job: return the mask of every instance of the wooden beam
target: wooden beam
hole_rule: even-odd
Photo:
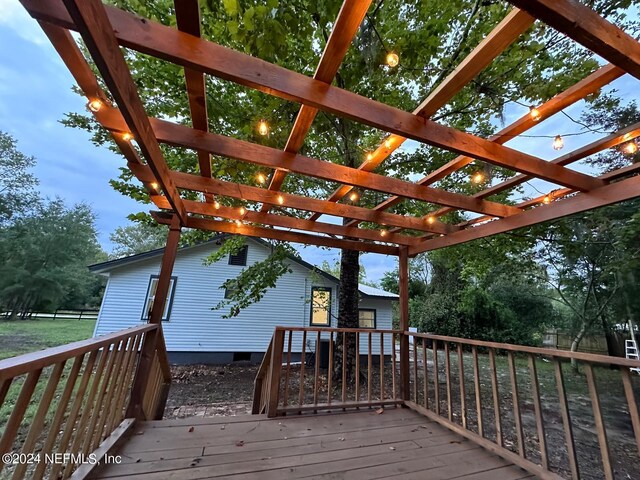
[[[159,183],[169,198],[177,215],[182,219],[186,214],[179,192],[169,177],[169,170],[159,146],[154,136],[141,100],[138,95],[136,87],[121,51],[103,4],[98,0],[64,0],[65,5],[105,81],[118,104],[129,128]]]
[[[624,75],[624,71],[613,65],[609,64],[600,68],[587,77],[543,104],[537,107],[542,120],[534,121],[528,113],[490,137],[489,140],[499,144],[503,144],[532,128],[548,118],[587,96],[596,92],[609,83]],[[475,159],[462,155],[430,173],[416,183],[423,185],[430,185],[444,178],[450,174],[471,163]],[[376,210],[386,210],[404,201],[403,197],[392,196],[382,202],[375,207]],[[351,226],[356,222],[350,222]]]
[[[171,145],[203,151],[267,167],[283,169],[329,181],[337,181],[367,189],[398,194],[411,198],[441,205],[454,206],[461,209],[500,217],[517,214],[520,210],[498,203],[472,199],[468,196],[423,186],[418,186],[413,183],[325,161],[283,151],[273,148],[211,133],[198,131],[185,126],[158,119],[150,119],[150,125],[157,140]],[[123,129],[123,121],[117,109],[103,108],[96,115],[102,125],[111,130]]]
[[[315,212],[316,211],[335,216],[358,219],[383,225],[400,226],[404,228],[437,233],[448,233],[455,231],[454,227],[441,223],[429,224],[418,218],[392,214],[385,212],[375,212],[369,209],[352,205],[338,204],[297,195],[270,191],[266,189],[233,183],[211,178],[205,178],[197,175],[178,172],[172,172],[171,177],[179,188],[214,194],[242,200],[265,203],[272,205]],[[153,177],[150,169],[146,166],[132,164],[128,166],[137,178],[144,182]]]
[[[450,101],[461,89],[484,69],[514,41],[531,26],[535,19],[525,12],[514,8],[457,67],[428,96],[412,113],[416,115],[429,118]],[[403,144],[406,138],[396,135],[390,135],[391,148],[385,148],[385,141],[357,168],[368,171],[372,171],[384,161],[392,153]],[[329,197],[329,201],[338,201],[346,195],[353,187],[346,185],[342,185]],[[319,217],[315,214],[309,220],[314,220]]]
[[[123,46],[184,66],[191,68],[288,100],[294,101],[377,128],[438,147],[446,149],[523,173],[529,174],[563,186],[583,191],[587,191],[600,187],[601,183],[593,177],[549,163],[541,159],[494,143],[490,141],[413,115],[401,110],[324,83],[259,59],[192,36],[150,20],[141,18],[113,7],[107,7],[111,28]],[[74,29],[75,26],[59,7],[60,0],[21,0],[32,16]]]
[[[208,123],[207,104],[205,82],[205,78],[202,72],[184,67],[184,73],[193,128],[202,131],[208,131]],[[198,0],[175,0],[174,2],[177,26],[179,30],[194,36],[200,37],[200,11]],[[211,177],[211,164],[210,155],[206,152],[198,150],[197,154],[200,171],[202,176]],[[213,198],[209,196],[205,199],[209,202],[213,202]]]
[[[332,82],[370,5],[371,0],[345,0],[341,8],[332,30],[313,78],[328,84]],[[290,153],[298,153],[311,126],[319,110],[306,105],[302,105],[295,120],[293,127],[284,150]],[[269,190],[279,190],[286,176],[286,171],[276,170],[269,186]],[[262,211],[268,211],[269,205],[264,205]]]
[[[309,220],[283,215],[278,215],[246,209],[245,213],[241,213],[239,209],[221,205],[217,209],[208,203],[184,200],[187,213],[215,217],[219,217],[235,221],[242,221],[254,224],[259,224],[333,235],[408,246],[419,243],[419,238],[402,235],[385,233],[383,237],[378,230],[358,228],[319,222],[313,222]],[[159,209],[171,209],[170,205],[165,196],[155,195],[150,198]]]
[[[344,240],[321,236],[259,227],[243,224],[239,226],[234,222],[228,222],[192,217],[188,217],[185,223],[185,227],[209,231],[219,232],[285,241],[289,242],[343,249],[347,249],[389,255],[398,255],[398,247],[389,246],[351,240]],[[158,223],[169,224],[173,216],[157,212],[151,212],[152,216]]]
[[[505,219],[494,220],[476,227],[462,230],[448,235],[427,240],[420,245],[409,247],[410,256],[424,252],[467,242],[473,240],[552,220],[634,198],[640,196],[640,175],[624,180],[610,184],[593,191],[588,194],[580,193],[573,197],[542,206]]]
[[[527,11],[532,15],[591,50],[605,59],[623,69],[640,80],[640,43],[631,36],[605,19],[592,9],[576,0],[508,0],[513,4]]]
[[[622,144],[640,136],[640,122],[631,126],[593,142],[572,152],[566,154],[555,159],[551,163],[565,166],[576,162],[596,153]],[[486,198],[510,189],[532,179],[532,177],[520,174],[473,195],[473,198]],[[430,214],[431,216],[438,217],[446,214],[454,210],[446,207]]]

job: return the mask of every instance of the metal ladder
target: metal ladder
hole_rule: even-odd
[[[629,319],[629,326],[631,339],[625,341],[625,355],[627,359],[638,360],[640,359],[637,344],[635,338],[633,322]],[[630,371],[635,372],[640,374],[640,368],[630,368]]]

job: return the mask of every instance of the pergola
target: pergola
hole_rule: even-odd
[[[640,196],[640,162],[596,177],[566,167],[595,153],[624,144],[640,135],[638,123],[549,161],[503,146],[506,142],[627,73],[640,79],[640,43],[586,6],[574,0],[508,0],[516,7],[413,112],[407,112],[331,85],[369,7],[371,0],[345,0],[312,78],[203,39],[200,34],[200,13],[197,0],[175,0],[177,29],[92,0],[20,0],[39,23],[76,80],[98,122],[111,134],[135,176],[145,185],[157,209],[153,217],[170,228],[149,323],[95,339],[3,361],[0,367],[0,405],[16,377],[28,375],[0,440],[0,453],[9,452],[44,366],[56,365],[21,451],[33,451],[66,361],[75,360],[42,451],[52,451],[62,427],[61,450],[107,453],[136,420],[161,419],[171,379],[161,327],[162,314],[182,227],[399,256],[400,269],[400,330],[375,330],[380,337],[380,379],[385,369],[383,348],[386,337],[392,347],[393,396],[385,401],[381,379],[379,404],[405,405],[542,478],[560,478],[549,470],[535,356],[552,356],[571,477],[580,478],[560,360],[583,360],[592,403],[605,478],[614,476],[592,365],[618,364],[637,445],[640,452],[640,421],[628,369],[637,366],[637,361],[408,332],[408,259],[420,253],[516,229]],[[528,114],[486,139],[436,123],[431,118],[538,19],[611,62],[537,108],[536,116]],[[209,131],[204,76],[213,75],[302,105],[283,151],[225,136]],[[315,367],[314,403],[304,405],[304,381],[300,381],[299,407],[286,405],[293,334],[302,334],[302,359],[308,335],[339,336],[368,337],[368,382],[371,386],[371,333],[358,330],[277,327],[255,382],[254,413],[266,412],[270,416],[318,408],[318,363]],[[148,117],[120,46],[184,67],[192,126]],[[381,144],[357,169],[298,154],[316,116],[320,110],[388,132]],[[460,156],[415,183],[372,173],[408,138],[454,152]],[[511,178],[470,196],[430,186],[474,161],[488,162],[515,172]],[[533,463],[526,454],[513,353],[528,355],[541,464]],[[268,188],[225,181],[212,177],[211,155],[226,157],[274,170]],[[495,351],[507,351],[518,453],[503,444]],[[489,351],[496,442],[483,433],[478,347]],[[342,184],[328,199],[310,198],[280,190],[289,172]],[[558,186],[551,192],[514,206],[489,199],[532,179],[542,179]],[[197,151],[200,175],[170,170],[159,144]],[[463,360],[463,345],[472,352],[478,434],[468,429]],[[462,426],[453,421],[450,345],[457,345]],[[426,217],[405,216],[387,211],[407,198],[441,206]],[[389,197],[371,209],[341,201],[354,189],[379,191]],[[441,410],[437,343],[445,352],[447,419]],[[435,404],[429,410],[426,340],[433,342]],[[106,95],[71,32],[79,32],[111,95]],[[480,216],[455,226],[439,219],[453,210],[472,212]],[[373,406],[370,387],[367,401],[362,401],[356,379],[355,403],[346,402],[346,382],[342,382],[342,407]],[[260,203],[260,208],[243,210],[219,204],[218,196]],[[312,213],[301,219],[271,211],[280,206]],[[421,340],[424,395],[419,391],[417,338]],[[343,225],[317,221],[324,214],[343,218]],[[82,378],[69,415],[65,414],[77,378]],[[398,396],[396,392],[396,337],[400,342]],[[179,191],[201,192],[202,201],[187,200]],[[287,355],[284,402],[280,391],[285,351]],[[47,468],[43,463],[36,468],[35,477],[40,479]],[[25,464],[14,471],[14,479],[25,475]],[[86,475],[94,468],[85,464],[76,471]],[[68,465],[62,474],[66,479],[74,468]],[[83,405],[84,393],[93,377],[87,400]],[[361,223],[381,225],[385,228],[367,228]],[[54,478],[62,466],[53,465]],[[304,379],[304,361],[299,376]]]

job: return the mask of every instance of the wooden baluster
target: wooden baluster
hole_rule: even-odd
[[[605,425],[604,425],[596,381],[591,363],[585,363],[584,366],[589,393],[591,400],[592,406],[600,449],[605,480],[614,480],[614,474],[610,459],[610,455]]]
[[[428,380],[427,357],[426,340],[424,337],[422,340],[423,370],[423,392],[424,400],[423,404],[426,409],[430,408],[429,407],[428,388]]]
[[[315,354],[314,383],[314,391],[313,396],[314,400],[314,405],[318,405],[318,397],[319,377],[320,355],[321,335],[321,331],[318,330],[316,340]],[[317,413],[317,410],[314,410],[314,413]]]
[[[140,347],[142,339],[140,335],[137,335],[134,340],[133,344],[128,353],[128,358],[126,359],[125,372],[124,378],[119,391],[116,395],[117,398],[116,403],[116,409],[117,415],[114,415],[111,422],[108,427],[110,433],[124,418],[124,408],[129,385],[131,385],[133,374],[135,370],[135,361],[137,356],[138,348]]]
[[[360,399],[360,332],[355,333],[355,348],[356,356],[355,360],[356,364],[355,381],[355,398],[356,404]]]
[[[271,367],[269,371],[268,390],[268,399],[266,412],[268,417],[276,417],[279,401],[280,381],[281,377],[282,361],[284,345],[284,340],[285,330],[276,328],[273,338],[273,344],[271,362]]]
[[[484,437],[483,414],[482,403],[481,390],[480,377],[480,373],[478,361],[478,355],[477,348],[474,344],[472,347],[474,381],[475,401],[476,405],[478,428],[478,434],[482,437]]]
[[[580,480],[579,468],[576,455],[573,433],[569,408],[564,385],[562,366],[559,360],[555,358],[553,359],[554,365],[557,391],[558,391],[559,402],[567,451],[573,480]]]
[[[464,366],[463,359],[462,344],[458,342],[457,348],[459,367],[459,385],[461,404],[461,408],[462,424],[463,428],[467,429],[467,416],[466,397],[466,393],[464,373]]]
[[[383,333],[380,333],[380,341],[379,364],[379,370],[380,392],[380,401],[384,401],[385,394],[384,383],[384,337]]]
[[[434,339],[432,342],[433,358],[434,364],[434,391],[435,413],[440,415],[440,394],[439,371],[439,366],[437,350],[437,340]]]
[[[629,412],[638,450],[638,454],[640,455],[640,418],[636,401],[635,402],[635,397],[631,382],[629,370],[627,367],[622,367],[620,370],[622,378],[625,394],[627,401]]]
[[[9,378],[0,382],[0,407],[2,406],[8,392],[13,381],[13,378]]]
[[[451,372],[450,363],[450,351],[448,342],[444,342],[445,366],[446,391],[447,395],[447,399],[448,417],[449,421],[453,421],[452,398],[451,380],[450,376]]]
[[[66,412],[66,409],[80,372],[84,358],[84,354],[74,358],[74,362],[68,376],[64,389],[60,398],[52,421],[49,427],[46,439],[40,451],[41,458],[51,453],[55,442],[59,435],[60,426]],[[43,476],[48,463],[43,461],[38,463],[32,477],[35,480],[41,479]],[[77,391],[80,393],[80,389]]]
[[[513,406],[514,419],[518,445],[518,452],[521,457],[526,458],[525,446],[524,443],[522,421],[519,402],[519,394],[517,380],[517,374],[515,366],[515,362],[513,352],[509,351],[508,354],[508,361],[511,385]]]
[[[342,386],[341,384],[342,395],[341,396],[343,405],[346,402],[346,387],[347,381],[346,370],[347,356],[348,356],[347,339],[346,334],[343,330],[342,335]]]
[[[397,392],[396,379],[396,334],[391,332],[391,353],[392,359],[391,357],[392,367],[392,392],[394,400],[398,398]]]
[[[414,394],[414,403],[418,404],[418,371],[417,338],[413,336],[413,365],[413,372]]]
[[[332,386],[333,374],[334,352],[334,346],[333,333],[331,330],[329,333],[330,336],[329,341],[329,359],[327,380],[328,384],[327,395],[327,403],[329,406],[332,402]],[[337,333],[336,336],[337,339]]]
[[[75,451],[69,451],[69,447],[72,436],[76,429],[75,427],[78,420],[78,416],[85,400],[85,393],[90,381],[93,383],[97,381],[93,371],[96,360],[100,352],[99,349],[91,352],[84,370],[80,384],[74,398],[75,398],[65,424],[64,430],[57,447],[57,453],[70,453]],[[51,468],[49,478],[54,479],[58,478],[58,474],[62,466],[62,463],[54,463]],[[100,354],[100,357],[96,371],[102,371],[106,359],[104,354]],[[46,464],[42,464],[42,469],[46,468]],[[56,435],[51,442],[55,442]]]
[[[372,333],[368,331],[368,373],[367,371],[368,379],[368,402],[371,403],[372,389],[372,384],[371,386],[372,378]]]
[[[303,330],[301,355],[300,374],[299,378],[300,382],[299,394],[298,403],[300,407],[304,404],[304,390],[305,374],[306,352],[307,330]]]
[[[499,393],[498,377],[497,376],[495,356],[495,350],[491,347],[489,350],[489,359],[491,376],[494,413],[496,432],[496,443],[503,448],[504,445],[501,424],[501,417]]]
[[[291,363],[292,345],[292,341],[293,331],[289,329],[288,334],[287,348],[286,365],[286,369],[285,376],[283,405],[285,408],[288,404],[289,394],[289,387],[290,375]],[[272,364],[270,368],[274,368]]]
[[[546,443],[543,415],[540,398],[539,388],[539,384],[536,365],[535,358],[532,354],[529,354],[528,359],[529,368],[531,380],[531,390],[534,403],[534,407],[537,431],[539,442],[542,466],[545,470],[549,470],[548,459],[548,451]]]
[[[50,375],[47,384],[39,403],[37,411],[31,422],[28,434],[22,446],[21,454],[31,454],[36,441],[42,432],[45,422],[45,417],[48,411],[63,372],[66,361],[63,361],[55,365]],[[25,462],[21,462],[16,465],[12,478],[17,479],[24,478],[28,464]]]

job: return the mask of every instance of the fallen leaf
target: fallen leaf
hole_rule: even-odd
[[[240,440],[238,441],[236,441],[235,444],[237,447],[241,447],[244,446],[244,441]]]
[[[193,426],[189,428],[188,432],[190,433],[194,432],[194,428]]]
[[[383,414],[384,412],[384,408],[380,408],[374,413],[379,414]]]

